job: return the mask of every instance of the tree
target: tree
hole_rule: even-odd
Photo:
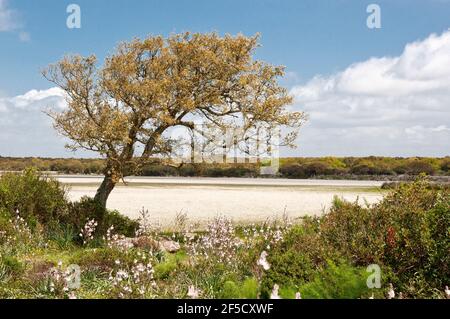
[[[64,90],[67,96],[68,108],[60,112],[50,111],[56,130],[73,142],[66,146],[72,150],[84,149],[96,152],[106,159],[105,177],[95,196],[97,201],[105,205],[110,193],[122,177],[136,172],[152,158],[169,156],[177,144],[170,137],[170,129],[177,126],[195,130],[194,122],[199,120],[219,127],[238,126],[248,129],[264,123],[292,129],[285,139],[286,145],[292,145],[297,131],[305,118],[304,113],[288,111],[287,107],[292,101],[285,88],[278,85],[278,78],[284,76],[284,68],[253,60],[253,54],[258,45],[258,35],[249,38],[243,35],[221,37],[215,33],[199,34],[183,33],[165,38],[158,36],[121,43],[113,54],[105,59],[104,65],[97,67],[96,56],[83,57],[79,55],[66,56],[60,61],[47,67],[43,72],[44,77]]]

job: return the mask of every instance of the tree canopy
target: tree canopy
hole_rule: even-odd
[[[253,59],[253,54],[258,45],[258,34],[252,37],[227,35],[222,37],[215,33],[184,33],[166,37],[154,36],[121,43],[112,55],[106,58],[102,66],[98,66],[95,55],[84,57],[77,55],[66,56],[60,61],[47,67],[43,72],[44,77],[66,91],[68,108],[60,112],[49,112],[58,131],[73,142],[67,147],[75,150],[80,148],[96,152],[107,159],[105,178],[95,197],[104,205],[115,184],[126,174],[134,172],[151,157],[170,155],[177,143],[167,133],[170,128],[179,126],[193,131],[197,120],[215,127],[239,127],[244,132],[259,125],[283,127],[292,129],[284,137],[284,145],[292,145],[300,126],[305,119],[304,113],[291,111],[287,107],[293,101],[285,89],[277,82],[284,74],[284,68]]]

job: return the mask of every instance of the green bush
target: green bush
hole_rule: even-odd
[[[107,210],[105,214],[106,214],[103,221],[105,226],[99,225],[99,231],[103,234],[109,227],[114,226],[114,231],[119,234],[129,237],[134,237],[139,227],[139,222],[133,220],[128,217],[121,214],[117,211],[111,211]]]
[[[65,221],[67,225],[72,225],[74,229],[78,232],[82,229],[88,220],[94,219],[98,223],[97,230],[95,234],[105,233],[108,226],[105,221],[107,210],[100,204],[93,199],[88,197],[82,197],[79,202],[74,202],[69,204],[69,213]]]
[[[25,266],[14,256],[2,254],[1,256],[0,254],[0,269],[1,277],[11,276],[12,277],[18,277],[23,274],[24,270],[25,270]]]
[[[346,263],[336,264],[330,260],[326,266],[315,274],[314,279],[310,282],[299,287],[303,299],[355,299],[368,296],[370,290],[367,286],[366,282],[367,276],[367,271],[363,268],[356,268]]]
[[[194,164],[195,165],[190,164],[192,165],[185,165],[181,166],[178,170],[180,176],[188,177],[199,176],[199,167]]]
[[[380,262],[384,251],[385,243],[385,231],[388,221],[384,218],[380,218],[376,212],[368,207],[363,207],[356,202],[348,202],[335,197],[329,212],[327,215],[321,218],[320,225],[321,238],[324,244],[337,251],[356,264],[365,265]]]
[[[8,236],[14,231],[13,226],[11,222],[11,218],[10,213],[5,211],[5,210],[0,208],[0,245],[4,244],[7,240]]]
[[[403,184],[388,193],[380,203],[369,206],[362,206],[356,202],[352,203],[335,198],[329,213],[317,219],[307,219],[301,224],[293,227],[285,236],[285,240],[270,251],[268,258],[271,267],[262,277],[262,296],[268,297],[275,283],[281,287],[280,292],[289,295],[295,294],[297,288],[302,286],[310,297],[353,297],[362,293],[357,284],[346,287],[344,283],[337,282],[327,290],[317,276],[325,277],[336,272],[343,273],[343,278],[358,278],[357,273],[349,266],[363,269],[374,262],[385,270],[385,278],[394,284],[397,290],[403,292],[406,297],[429,297],[434,295],[450,282],[450,272],[448,267],[450,260],[448,252],[450,248],[450,193],[448,189],[431,187],[426,180],[420,179],[413,183]],[[349,290],[341,291],[335,290],[338,286]]]
[[[395,168],[396,172],[401,174],[418,175],[424,173],[428,175],[433,175],[437,172],[437,168],[431,163],[425,159],[411,159],[413,160],[408,160],[406,163],[399,166]]]
[[[154,267],[155,274],[154,275],[156,279],[168,279],[172,272],[176,270],[177,266],[176,262],[174,261],[167,261],[165,262],[159,263],[156,265]]]
[[[240,298],[240,291],[238,286],[235,282],[231,281],[226,281],[223,286],[221,293],[221,298],[224,299],[236,299]]]
[[[34,169],[27,169],[22,173],[6,173],[0,177],[0,208],[8,211],[11,216],[15,216],[16,210],[32,227],[38,222],[45,225],[54,220],[59,220],[68,215],[66,194],[66,190],[59,182],[39,173]]]
[[[440,166],[441,171],[445,174],[450,174],[450,157],[446,157],[448,158],[445,158],[442,162]]]
[[[304,168],[302,165],[294,164],[293,165],[289,165],[281,166],[280,169],[280,174],[285,177],[290,178],[307,178],[307,176]]]
[[[440,189],[429,187],[429,183],[422,179],[410,184],[403,184],[388,194],[380,203],[368,208],[361,207],[356,203],[336,202],[328,215],[323,218],[321,224],[321,234],[327,244],[337,250],[344,256],[358,265],[364,266],[374,262],[389,267],[398,279],[400,288],[406,290],[414,278],[418,278],[427,282],[430,289],[442,287],[450,281],[448,265],[450,261],[448,251],[450,247],[449,232],[450,234],[450,192],[446,189]]]
[[[284,236],[284,240],[269,251],[268,260],[271,266],[269,270],[264,273],[261,284],[261,292],[263,297],[269,297],[275,283],[281,287],[298,286],[312,280],[316,271],[326,264],[327,260],[337,260],[339,256],[336,251],[328,248],[321,238],[319,231],[319,220],[315,218],[305,218],[302,224],[293,226],[291,230]]]
[[[255,278],[247,278],[240,284],[233,281],[229,280],[224,283],[219,297],[223,299],[257,299],[259,287],[258,282]]]
[[[254,278],[248,278],[246,279],[245,279],[240,288],[240,294],[241,298],[248,299],[256,299],[258,296],[259,285],[257,280]]]
[[[357,175],[394,175],[395,173],[394,171],[378,163],[369,163],[365,162],[367,163],[361,163],[354,166],[350,169],[350,173]]]
[[[98,224],[95,234],[98,238],[103,237],[110,226],[114,225],[115,232],[127,236],[133,236],[138,227],[138,222],[132,220],[116,211],[109,211],[92,199],[84,196],[80,201],[72,203],[67,201],[66,188],[57,181],[46,176],[33,169],[27,169],[22,173],[6,173],[0,177],[0,229],[11,226],[8,220],[16,218],[16,210],[32,230],[38,229],[42,226],[48,239],[53,240],[60,247],[69,247],[71,242],[79,240],[78,234],[84,226],[88,219],[95,219]]]
[[[114,225],[114,232],[118,234],[130,237],[135,235],[135,233],[139,226],[139,223],[121,214],[117,211],[110,211],[106,209],[100,204],[93,199],[88,197],[82,197],[79,202],[69,203],[69,212],[66,223],[78,232],[82,229],[88,220],[94,219],[98,224],[97,228],[93,235],[97,238],[101,238],[105,235],[108,228]]]
[[[142,168],[141,175],[146,176],[174,176],[178,175],[177,169],[173,167],[165,165],[155,164],[151,165],[147,165]]]

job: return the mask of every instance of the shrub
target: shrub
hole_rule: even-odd
[[[445,174],[450,174],[450,157],[446,157],[448,158],[445,158],[442,162],[440,166],[441,171]]]
[[[363,296],[368,296],[369,292],[366,282],[367,274],[364,268],[360,268],[354,267],[344,262],[339,264],[336,264],[329,260],[326,266],[315,274],[314,279],[310,282],[300,286],[299,291],[301,292],[302,298],[309,299],[353,299],[360,298]]]
[[[240,291],[238,286],[235,282],[231,281],[226,281],[223,286],[221,293],[221,298],[224,299],[238,299],[240,296]]]
[[[285,177],[290,178],[306,178],[307,176],[303,166],[296,164],[292,165],[289,165],[281,166],[280,170],[280,174]]]
[[[92,235],[98,239],[104,236],[109,227],[113,226],[116,233],[129,237],[134,236],[139,227],[139,223],[123,215],[116,211],[110,211],[106,209],[100,204],[93,199],[88,197],[83,197],[79,202],[71,203],[69,205],[69,213],[67,217],[66,224],[69,225],[78,232],[83,228],[88,220],[94,220],[97,224],[95,231]]]
[[[3,277],[9,276],[14,277],[19,277],[24,272],[25,268],[23,264],[14,256],[2,254],[1,256],[0,254],[0,274],[1,272]]]
[[[100,204],[93,199],[88,197],[82,197],[79,202],[69,203],[69,213],[65,221],[68,225],[72,225],[74,229],[78,232],[82,229],[88,220],[95,220],[98,224],[96,235],[106,233],[108,226],[105,221],[107,210]]]
[[[377,215],[376,212],[367,207],[362,207],[356,202],[351,203],[335,197],[331,207],[329,213],[321,219],[320,226],[321,236],[325,244],[338,251],[354,263],[362,265],[367,265],[371,263],[378,262],[383,253],[385,242],[386,219]]]
[[[413,159],[408,161],[406,161],[408,162],[395,168],[396,172],[401,174],[418,175],[424,173],[428,175],[433,175],[435,174],[437,170],[431,163],[424,159]]]
[[[46,231],[46,236],[51,242],[56,244],[58,248],[62,249],[66,249],[71,248],[75,241],[79,240],[79,229],[74,228],[74,225],[62,222],[56,221],[48,223]]]
[[[320,268],[325,265],[327,260],[334,260],[338,258],[335,250],[329,249],[323,242],[318,231],[319,229],[319,220],[315,219],[305,218],[302,224],[293,226],[289,232],[285,235],[284,241],[274,247],[268,254],[268,261],[271,266],[269,270],[264,273],[262,278],[261,289],[262,296],[268,298],[274,285],[277,284],[281,287],[298,286],[313,279],[314,273]]]
[[[305,173],[307,177],[311,177],[314,176],[331,174],[333,173],[333,169],[326,164],[321,162],[313,162],[306,165],[305,166]]]
[[[448,190],[429,187],[429,183],[421,179],[413,183],[401,185],[387,195],[380,203],[367,208],[362,207],[355,203],[336,201],[329,214],[322,218],[321,227],[321,235],[328,245],[337,250],[344,256],[358,265],[365,266],[373,262],[382,264],[389,267],[398,278],[401,288],[406,289],[412,277],[422,278],[435,288],[444,286],[449,280],[448,264],[449,264],[448,250],[450,243],[448,236],[450,228],[450,194]]]
[[[146,176],[174,176],[178,175],[177,169],[173,167],[165,165],[155,164],[151,165],[147,165],[142,168],[141,175]]]
[[[448,189],[431,187],[426,180],[420,179],[413,183],[403,184],[388,193],[380,203],[369,206],[362,206],[356,202],[352,203],[335,198],[330,212],[320,218],[304,220],[302,224],[293,227],[287,234],[284,241],[273,248],[267,258],[271,266],[263,275],[261,289],[263,297],[268,297],[275,283],[281,287],[280,294],[293,295],[299,287],[304,289],[303,293],[312,297],[352,297],[361,296],[361,286],[355,280],[361,276],[358,269],[362,269],[373,263],[379,264],[385,272],[384,278],[395,284],[397,291],[402,291],[407,297],[426,297],[435,296],[450,280],[448,267],[450,260],[448,252],[450,245],[450,193]],[[320,279],[337,273],[343,277],[326,288],[326,283]],[[344,278],[349,278],[351,284],[347,288]],[[338,286],[345,290],[338,291]]]
[[[199,176],[199,168],[197,168],[195,164],[193,165],[184,165],[179,168],[178,171],[180,175],[180,176],[191,177],[195,176]]]
[[[361,175],[382,175],[384,174],[389,175],[394,173],[393,171],[385,170],[382,168],[373,164],[374,163],[360,163],[360,164],[353,166],[350,171],[352,174]]]
[[[258,282],[255,278],[251,277],[252,278],[247,278],[240,284],[233,281],[229,280],[224,283],[221,291],[219,297],[223,299],[257,299],[259,287]]]
[[[154,268],[155,272],[155,278],[158,279],[165,279],[169,278],[169,277],[173,271],[175,271],[177,267],[177,263],[174,261],[168,261],[156,264]]]
[[[258,296],[259,285],[257,280],[254,278],[249,278],[245,279],[240,288],[240,297],[246,299],[256,299]]]
[[[99,231],[103,234],[109,227],[114,226],[115,233],[129,237],[135,236],[136,232],[139,227],[139,222],[131,219],[128,217],[121,214],[117,211],[111,211],[107,210],[104,219],[104,225],[99,225]]]
[[[20,212],[21,217],[25,218],[29,224],[33,226],[38,222],[44,225],[48,224],[51,220],[60,220],[67,215],[67,209],[66,190],[59,182],[41,174],[34,169],[27,169],[22,173],[6,173],[0,177],[0,207],[9,212],[11,216],[15,216],[16,211]]]

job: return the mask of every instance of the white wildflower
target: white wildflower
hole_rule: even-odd
[[[198,298],[200,294],[200,290],[195,287],[196,286],[191,285],[190,287],[189,285],[187,296],[191,298],[192,299],[196,299]]]
[[[90,220],[88,219],[86,223],[82,229],[81,230],[79,235],[82,239],[83,240],[83,244],[87,244],[90,241],[94,239],[93,234],[95,231],[98,224],[94,219]]]
[[[276,284],[275,284],[272,291],[270,298],[271,299],[281,299],[281,297],[279,295],[279,286]]]
[[[267,260],[268,253],[265,251],[263,251],[258,261],[257,262],[258,265],[262,266],[265,271],[266,269],[266,271],[270,269],[270,265],[268,261]]]
[[[388,294],[387,298],[390,299],[396,298],[395,297],[395,291],[394,291],[392,283],[390,283],[389,286]]]

